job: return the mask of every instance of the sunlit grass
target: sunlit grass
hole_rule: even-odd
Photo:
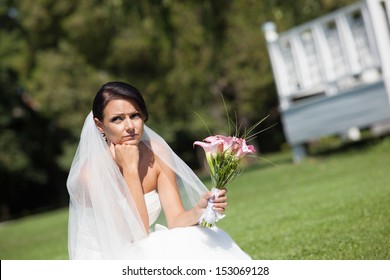
[[[278,154],[280,163],[278,168],[264,164],[258,169],[247,170],[231,187],[229,193],[230,206],[227,219],[220,221],[220,226],[230,233],[245,250],[255,259],[390,259],[390,138],[378,143],[325,156],[312,157],[299,165],[294,165],[289,162],[289,156],[285,162]]]
[[[50,212],[44,214],[36,215],[5,223],[0,225],[0,259],[68,259],[67,246],[67,234],[68,208]]]
[[[255,259],[390,259],[390,138],[330,153],[312,156],[297,166],[291,163],[290,153],[281,153],[265,157],[280,167],[263,162],[247,168],[239,178],[233,182],[228,191],[229,205],[226,218],[217,224],[229,233],[238,244]],[[67,259],[67,208],[40,215],[33,216],[0,225],[0,259]]]

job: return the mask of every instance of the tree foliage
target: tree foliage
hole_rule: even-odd
[[[275,21],[281,31],[352,2],[347,0],[302,0],[292,1],[270,0],[264,1],[202,0],[198,1],[152,0],[118,0],[106,1],[98,0],[68,1],[46,0],[27,1],[21,0],[0,0],[0,177],[2,184],[0,204],[0,217],[5,218],[26,213],[40,207],[66,205],[65,179],[78,142],[80,131],[85,117],[91,109],[92,98],[102,83],[111,80],[124,80],[138,87],[144,95],[151,113],[150,125],[165,137],[172,146],[187,162],[196,168],[197,160],[192,146],[193,140],[200,140],[208,134],[203,123],[193,112],[198,112],[213,132],[226,133],[227,125],[221,93],[225,98],[230,116],[234,118],[236,112],[240,123],[246,126],[270,114],[264,126],[279,122],[279,117],[273,79],[264,38],[259,28],[265,21]],[[280,125],[268,133],[260,136],[256,144],[264,152],[279,149],[284,139]]]

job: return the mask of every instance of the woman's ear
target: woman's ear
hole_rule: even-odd
[[[104,129],[103,128],[102,122],[98,119],[95,117],[94,120],[96,126],[101,133],[105,133]]]

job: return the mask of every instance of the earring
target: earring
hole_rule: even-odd
[[[107,142],[107,138],[105,134],[106,133],[102,133],[102,136],[105,141],[106,142]]]

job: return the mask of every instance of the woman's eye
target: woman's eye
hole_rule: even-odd
[[[141,117],[142,116],[138,113],[134,113],[136,114],[133,114],[129,117],[132,119],[136,119]]]
[[[117,116],[118,117],[114,117],[110,120],[113,122],[119,122],[123,119],[121,117]]]

